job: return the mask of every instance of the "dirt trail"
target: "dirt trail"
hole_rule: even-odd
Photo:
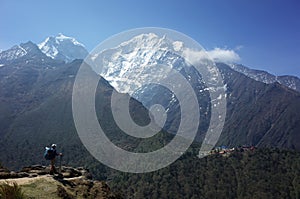
[[[43,176],[31,177],[16,178],[6,179],[0,179],[0,183],[4,183],[6,182],[12,184],[14,182],[15,182],[19,185],[30,184],[30,183],[39,179],[47,179],[47,177],[50,181],[50,179],[54,180],[53,179],[50,175],[41,175]]]
[[[3,183],[7,182],[7,183],[11,184],[15,182],[19,185],[29,184],[37,180],[42,179],[48,180],[51,181],[55,180],[52,175],[47,174],[49,175],[45,175],[34,177],[26,177],[20,178],[4,179],[0,179],[0,184]],[[65,180],[71,180],[83,178],[82,176],[78,176],[80,177],[66,178],[62,178]]]

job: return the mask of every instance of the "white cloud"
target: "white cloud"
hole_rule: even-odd
[[[227,49],[215,48],[212,50],[207,51],[208,56],[215,61],[229,63],[237,62],[241,60],[240,56],[233,50]],[[239,49],[241,48],[240,46]]]
[[[182,53],[182,54],[184,57],[190,64],[195,65],[199,63],[201,63],[206,60],[209,59],[207,52],[203,50],[199,51],[188,48],[185,48]]]
[[[235,50],[224,48],[215,48],[212,50],[211,50],[203,51],[205,50],[197,51],[188,48],[184,48],[183,51],[183,55],[191,64],[200,63],[203,61],[208,60],[213,60],[217,62],[231,63],[235,63],[240,61],[241,59],[239,55],[238,55],[236,51],[237,51],[244,47],[242,46],[237,46],[235,49]]]

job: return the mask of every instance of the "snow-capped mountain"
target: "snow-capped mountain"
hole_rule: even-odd
[[[95,66],[94,70],[107,80],[118,92],[127,93],[139,101],[145,106],[150,109],[153,104],[161,104],[166,111],[167,119],[164,128],[172,133],[176,133],[178,126],[175,121],[180,120],[180,109],[179,100],[172,90],[167,89],[159,84],[160,80],[174,75],[171,71],[176,71],[183,76],[188,83],[194,90],[195,95],[198,99],[201,124],[199,128],[202,133],[207,126],[207,120],[209,109],[210,99],[207,88],[203,81],[201,74],[184,59],[182,55],[188,48],[184,46],[183,42],[172,40],[165,36],[160,36],[153,33],[145,33],[134,37],[130,40],[126,41],[115,47],[91,54],[91,61]],[[186,90],[181,90],[186,101],[190,101],[190,93]],[[172,85],[179,84],[177,79]]]
[[[88,53],[83,44],[79,43],[75,38],[69,37],[66,36],[60,33],[56,36],[55,37],[51,36],[45,39],[46,40],[37,45],[41,50],[44,53],[49,57],[50,57],[57,60],[62,60],[67,62],[71,62],[75,59],[84,59],[88,54]]]
[[[142,83],[146,83],[152,80],[159,80],[169,71],[161,71],[164,70],[156,65],[159,64],[163,64],[180,71],[186,64],[181,56],[171,52],[177,49],[173,43],[165,37],[161,37],[152,33],[148,34],[142,34],[135,37],[128,41],[122,43],[118,46],[116,48],[108,49],[97,54],[93,55],[92,59],[98,67],[96,68],[97,72],[107,80],[119,92],[132,94],[136,89],[140,87]]]
[[[180,56],[180,51],[186,47],[178,41],[171,41],[168,38],[149,33],[140,35],[120,44],[119,46],[102,51],[98,54],[92,54],[91,58],[95,63],[103,63],[93,69],[106,79],[117,91],[128,93],[149,109],[155,104],[159,104],[163,106],[166,111],[167,118],[164,124],[164,129],[171,133],[176,133],[179,127],[181,120],[181,109],[179,101],[175,94],[163,87],[155,85],[149,85],[141,87],[140,82],[146,82],[150,79],[158,79],[166,73],[155,66],[159,64],[170,66],[184,76],[195,92],[199,105],[193,108],[199,108],[200,115],[199,120],[200,121],[196,140],[202,140],[209,127],[212,114],[212,105],[215,99],[210,96],[209,89],[204,83],[204,77],[186,63],[184,59]],[[259,71],[250,78],[242,74],[247,72],[250,77],[251,71],[244,68],[245,71],[236,71],[226,64],[216,64],[223,77],[226,91],[227,108],[228,112],[226,118],[226,122],[231,125],[224,126],[223,137],[219,138],[227,145],[235,145],[232,143],[238,143],[256,145],[264,145],[278,142],[278,137],[284,139],[286,128],[286,119],[285,110],[290,109],[293,115],[289,119],[293,125],[298,126],[298,112],[292,112],[299,107],[297,103],[299,99],[297,92],[291,91],[278,84],[272,84],[276,78],[263,71]],[[264,80],[267,84],[252,80],[255,78],[260,81]],[[292,130],[295,135],[297,131]],[[277,132],[277,128],[282,130]],[[293,145],[297,145],[296,141]]]
[[[101,69],[100,74],[105,78],[120,92],[127,92],[129,93],[140,86],[137,82],[141,80],[135,81],[137,77],[142,78],[146,81],[150,78],[149,76],[151,67],[144,70],[143,66],[146,66],[160,64],[166,64],[179,71],[182,69],[182,65],[184,62],[180,56],[170,53],[170,49],[174,52],[181,51],[184,47],[183,42],[177,41],[170,41],[164,37],[159,37],[152,33],[140,35],[128,41],[123,43],[115,49],[109,49],[104,53],[106,58],[113,56],[113,60],[105,60],[106,67]],[[36,47],[36,44],[29,42],[14,46],[8,50],[0,51],[0,67],[4,66],[6,62],[10,62],[23,57],[28,56],[28,52],[32,56],[41,56],[41,59],[46,59],[41,54],[41,53],[52,59],[61,61],[70,62],[76,59],[83,59],[88,55],[88,51],[85,49],[84,45],[80,43],[74,38],[66,36],[60,33],[56,37],[51,36],[47,38]],[[286,75],[287,76],[276,76],[264,71],[251,69],[240,64],[230,64],[229,66],[236,71],[241,73],[257,81],[269,84],[277,82],[281,84],[297,91],[300,91],[300,80],[298,77]],[[139,72],[143,71],[143,75]]]
[[[21,58],[38,57],[42,60],[50,59],[55,60],[61,61],[70,62],[76,59],[84,59],[88,54],[88,53],[83,44],[79,43],[75,38],[65,36],[62,34],[57,35],[59,36],[53,37],[51,36],[45,39],[45,41],[37,45],[30,41],[19,45],[16,45],[9,49],[0,52],[0,63],[3,67],[3,65],[8,62],[12,62]]]
[[[3,67],[6,64],[16,61],[20,59],[26,59],[27,62],[32,59],[33,59],[34,57],[35,61],[40,60],[45,60],[50,59],[45,54],[41,52],[37,45],[30,41],[29,42],[23,43],[19,44],[21,45],[16,45],[9,49],[4,51],[0,52],[0,63]]]
[[[27,51],[21,46],[23,45],[16,45],[11,48],[7,50],[3,51],[0,52],[0,60],[6,60],[8,61],[19,58],[27,54]]]
[[[247,67],[240,64],[230,64],[229,66],[236,71],[242,73],[247,76],[257,81],[263,82],[264,83],[269,84],[277,82],[294,90],[299,91],[300,91],[300,80],[298,77],[286,75],[284,76],[276,76],[269,73],[265,71],[251,69]]]
[[[167,112],[172,111],[171,109],[179,105],[175,95],[161,86],[154,85],[155,83],[170,75],[173,69],[180,73],[189,83],[195,90],[199,96],[207,95],[206,91],[208,91],[199,72],[193,67],[181,56],[188,48],[185,47],[181,41],[174,41],[164,36],[159,36],[153,33],[147,33],[138,35],[114,48],[108,49],[92,55],[91,59],[97,64],[95,70],[111,84],[118,92],[127,93],[144,104],[148,109],[156,102],[164,105]],[[158,93],[165,96],[157,101]],[[169,68],[162,67],[163,65]]]

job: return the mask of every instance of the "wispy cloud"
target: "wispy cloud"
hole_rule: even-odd
[[[243,45],[239,45],[234,48],[236,51],[242,50],[241,49],[245,47]]]
[[[184,57],[187,61],[189,61],[190,64],[195,65],[198,63],[202,63],[201,62],[208,59],[208,55],[206,51],[203,50],[199,51],[188,48],[184,48],[186,49],[183,49],[183,53],[182,53]]]
[[[211,59],[213,59],[215,61],[229,63],[237,62],[241,60],[240,56],[233,50],[229,49],[215,48],[212,50],[208,50],[207,53]],[[239,46],[235,49],[238,50],[242,48],[242,46]]]

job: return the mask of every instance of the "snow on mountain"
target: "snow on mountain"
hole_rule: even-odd
[[[19,44],[21,45],[16,45],[9,49],[4,51],[0,52],[0,64],[5,64],[20,59],[26,59],[28,62],[30,58],[31,59],[39,60],[47,58],[45,54],[41,52],[37,45],[30,41],[29,42],[23,43]]]
[[[133,92],[143,84],[154,80],[159,80],[166,75],[167,75],[168,71],[162,71],[165,70],[157,66],[159,64],[165,65],[180,71],[186,63],[182,57],[173,52],[178,51],[183,47],[183,43],[179,41],[174,42],[164,37],[160,37],[152,32],[147,34],[143,34],[136,36],[130,40],[122,43],[117,47],[105,50],[97,54],[93,55],[92,60],[97,63],[101,63],[101,66],[95,70],[107,80],[108,80],[113,87],[120,92],[125,93],[133,94]]]
[[[88,53],[83,44],[79,43],[75,38],[69,37],[66,36],[60,33],[55,37],[51,36],[45,39],[46,40],[41,43],[37,45],[41,50],[44,53],[49,57],[50,57],[57,60],[62,60],[67,62],[71,62],[75,59],[84,59],[88,54]]]
[[[263,82],[269,84],[273,83],[277,81],[277,77],[273,75],[266,72],[267,71],[255,70],[251,69],[240,64],[230,64],[229,66],[236,71],[242,73],[247,76],[257,81]]]
[[[11,48],[7,50],[0,52],[0,60],[10,61],[24,56],[28,53],[27,52],[21,45],[16,45]]]
[[[285,75],[286,76],[278,76],[277,79],[278,82],[288,87],[298,91],[300,92],[300,79],[298,77]]]
[[[240,64],[230,64],[229,66],[236,71],[242,73],[247,76],[257,81],[263,82],[264,83],[269,84],[277,82],[294,90],[299,91],[300,91],[300,80],[298,77],[292,76],[287,76],[289,75],[283,76],[276,76],[269,73],[265,71],[251,69]]]
[[[210,102],[215,99],[210,98],[208,86],[204,84],[203,76],[190,64],[202,66],[205,56],[201,49],[197,50],[188,48],[182,41],[174,40],[168,37],[152,33],[145,33],[136,36],[122,43],[115,47],[97,51],[94,53],[92,52],[87,62],[93,67],[94,71],[101,75],[105,79],[119,92],[128,94],[142,103],[143,105],[151,110],[152,106],[159,103],[163,108],[163,113],[167,115],[165,123],[159,123],[162,121],[156,121],[158,125],[175,134],[179,128],[176,121],[180,121],[180,100],[177,96],[182,96],[183,101],[187,104],[193,104],[191,90],[185,89],[177,89],[177,93],[171,88],[183,88],[184,86],[176,74],[180,74],[184,81],[191,86],[198,101],[200,117],[198,121],[208,121],[206,117],[210,117]],[[206,122],[202,122],[198,129],[205,129],[207,124]],[[165,85],[159,83],[164,79],[168,79]],[[189,126],[191,127],[196,123],[191,120]],[[215,78],[216,74],[210,71],[212,77]],[[193,105],[192,109],[196,109]],[[158,112],[161,112],[160,107]]]
[[[106,50],[100,54],[94,56],[95,59],[103,59],[103,66],[99,72],[107,80],[120,92],[132,94],[135,89],[140,87],[140,82],[146,82],[152,79],[159,79],[163,73],[157,72],[157,77],[150,76],[156,68],[152,68],[158,64],[164,64],[176,69],[178,71],[182,70],[186,64],[181,56],[176,54],[184,53],[184,43],[180,41],[172,41],[164,37],[160,37],[153,33],[139,35],[121,44],[115,48]],[[14,46],[8,50],[0,51],[0,61],[1,67],[7,62],[24,57],[29,54],[32,56],[41,56],[41,52],[50,58],[61,61],[70,62],[76,59],[83,59],[89,54],[83,45],[74,38],[66,36],[60,33],[55,37],[51,36],[47,38],[37,46],[31,42]],[[240,64],[228,64],[231,68],[257,81],[263,82],[268,84],[276,82],[295,90],[300,91],[300,78],[292,76],[276,76],[264,71],[251,69]]]

